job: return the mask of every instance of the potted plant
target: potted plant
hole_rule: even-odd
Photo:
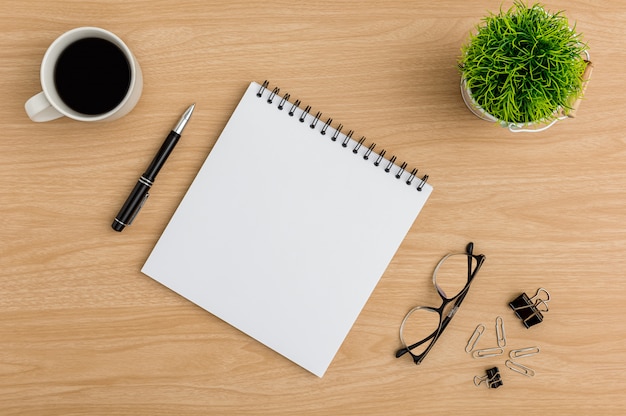
[[[480,118],[491,121],[496,121],[514,131],[539,131],[551,126],[559,119],[573,115],[589,78],[591,67],[586,44],[582,42],[579,35],[561,12],[551,14],[538,4],[528,7],[521,1],[517,0],[510,9],[485,17],[462,48],[459,66],[462,75],[461,85],[462,95],[469,109]]]

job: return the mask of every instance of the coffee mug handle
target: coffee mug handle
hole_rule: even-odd
[[[25,109],[27,114],[32,121],[39,122],[44,122],[53,120],[64,116],[52,106],[46,97],[43,91],[42,91],[29,99],[25,104]]]

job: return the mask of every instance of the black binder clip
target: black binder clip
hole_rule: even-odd
[[[547,304],[550,299],[550,295],[547,290],[543,288],[539,288],[536,293],[532,298],[529,298],[526,293],[523,293],[508,304],[509,305],[527,329],[543,321],[543,316],[542,312],[548,312],[548,306]],[[545,294],[545,298],[540,297],[541,294]]]
[[[503,384],[499,370],[496,366],[487,370],[486,371],[486,375],[481,377],[477,376],[474,377],[474,383],[476,386],[480,386],[480,384],[485,383],[488,388],[497,388],[503,385]]]

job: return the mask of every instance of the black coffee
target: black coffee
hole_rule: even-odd
[[[70,44],[60,55],[57,61],[54,72],[54,80],[57,92],[66,105],[78,112],[88,115],[95,115],[105,113],[115,108],[124,98],[129,90],[131,78],[131,70],[128,60],[120,48],[107,40],[96,38],[85,38]]]

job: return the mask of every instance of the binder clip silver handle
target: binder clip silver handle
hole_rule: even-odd
[[[550,294],[545,288],[539,288],[534,296],[530,297],[524,292],[508,304],[527,329],[543,321],[543,316],[542,312],[548,312],[548,303],[550,299]],[[545,294],[545,298],[541,296]]]
[[[497,388],[503,385],[503,384],[499,370],[496,366],[487,370],[485,376],[474,376],[474,385],[479,386],[484,382],[488,388]]]

